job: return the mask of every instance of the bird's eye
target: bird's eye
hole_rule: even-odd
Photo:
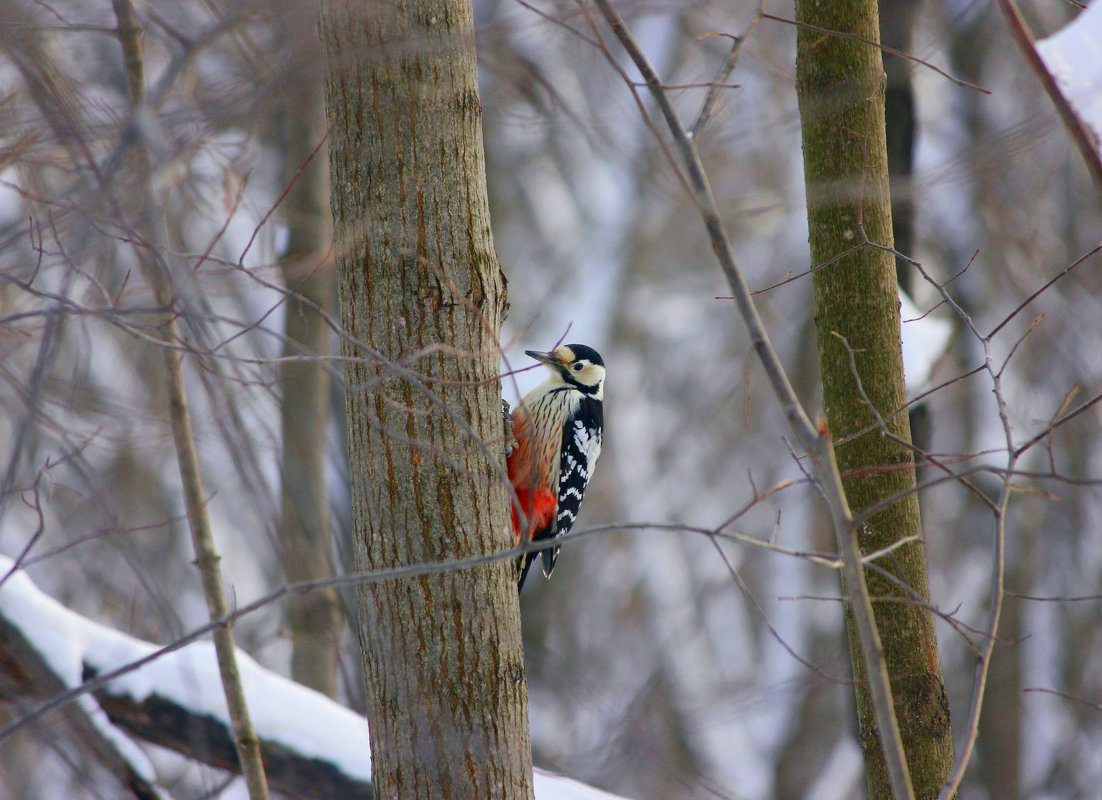
[[[574,371],[580,371],[585,367],[584,363],[580,362],[576,363],[575,363],[573,367]]]

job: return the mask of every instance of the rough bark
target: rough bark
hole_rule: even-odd
[[[510,548],[496,336],[503,313],[504,283],[490,235],[470,3],[458,0],[368,4],[333,0],[323,3],[322,40],[327,59],[338,283],[346,362],[349,449],[357,567],[363,570],[446,562]],[[517,595],[507,559],[363,586],[357,595],[376,795],[380,798],[531,798],[531,758]]]
[[[329,208],[330,183],[319,44],[316,35],[316,4],[282,2],[277,10],[288,53],[284,122],[286,137],[284,184],[289,187],[281,208],[290,238],[281,265],[289,294],[285,304],[285,338],[281,376],[282,473],[280,542],[284,574],[289,582],[318,580],[332,576],[329,507],[326,476],[326,434],[329,417],[330,365],[321,359],[328,355],[330,328],[325,316],[332,311],[334,290],[332,276],[332,223]],[[292,595],[287,604],[287,621],[292,643],[291,678],[331,697],[336,697],[339,648],[343,624],[337,592],[332,588]]]
[[[876,0],[848,0],[834,3],[798,2],[798,86],[812,261],[830,265],[816,271],[813,282],[825,411],[837,444],[836,453],[850,505],[856,516],[885,498],[914,488],[913,456],[904,443],[911,437],[906,413],[896,413],[905,403],[898,296],[892,253],[867,246],[838,258],[862,241],[861,224],[870,241],[890,248],[892,236],[884,136],[883,66],[879,48],[856,39],[828,34],[836,30],[874,43],[879,35]],[[916,798],[934,798],[953,764],[949,711],[940,668],[932,615],[919,605],[928,599],[925,550],[921,541],[908,543],[877,563],[890,577],[865,569]],[[890,798],[891,792],[853,628],[847,618],[857,686],[857,710],[871,799]],[[921,533],[918,497],[912,494],[867,517],[860,529],[860,544],[865,553]],[[856,437],[856,433],[877,423],[861,392],[887,421],[889,436],[875,430]],[[845,343],[852,349],[858,384]]]

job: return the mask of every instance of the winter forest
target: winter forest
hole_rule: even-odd
[[[423,762],[425,750],[378,696],[431,681],[416,664],[379,662],[388,625],[357,612],[396,586],[477,644],[461,658],[509,676],[500,698],[502,775],[536,773],[492,796],[562,800],[843,800],[894,795],[875,788],[877,770],[894,770],[867,762],[880,749],[877,665],[856,675],[850,653],[864,634],[855,585],[867,581],[877,619],[894,605],[929,623],[930,667],[944,682],[894,706],[917,788],[912,719],[942,708],[940,746],[964,800],[1089,800],[1102,794],[1102,122],[1102,9],[1065,0],[882,0],[866,35],[816,22],[819,4],[577,0],[476,0],[462,45],[477,54],[478,162],[458,158],[464,182],[485,172],[487,288],[453,286],[440,258],[462,225],[435,182],[417,180],[417,209],[439,209],[393,285],[432,320],[470,313],[488,338],[480,350],[398,315],[385,330],[341,322],[392,292],[381,272],[346,272],[360,240],[384,250],[385,158],[348,159],[350,143],[367,148],[419,117],[415,97],[448,92],[460,69],[385,74],[388,58],[436,59],[435,35],[400,40],[398,23],[463,30],[464,0],[359,3],[319,0],[5,0],[0,6],[0,798],[257,798],[260,784],[287,798],[480,797],[442,784],[400,792],[372,746]],[[606,362],[604,450],[551,580],[533,570],[518,601],[509,579],[509,499],[495,406],[499,395],[513,405],[546,374],[523,352],[588,343]],[[884,118],[891,219],[883,232],[861,204],[849,250],[824,252],[814,212],[811,73],[796,67],[838,43],[884,62],[842,139],[862,170],[846,191],[873,207],[878,119]],[[465,561],[449,543],[404,561],[363,531],[410,538],[359,456],[413,450],[469,482],[484,548]],[[846,384],[860,421],[853,436],[900,446],[902,455],[854,469],[839,455],[840,486],[914,472],[916,481],[870,510],[841,511],[747,327],[716,227],[720,227],[788,381],[825,447],[833,375]],[[896,269],[906,401],[885,407],[861,380],[872,354],[827,329],[831,267],[859,251]],[[450,509],[400,481],[386,495],[423,511],[426,537],[447,537]],[[921,526],[889,545],[869,546],[878,511],[910,503]],[[397,92],[391,115],[358,131],[338,97],[353,89],[366,98]],[[469,579],[488,600],[449,607],[432,587]],[[445,379],[448,359],[490,365],[482,380]],[[1070,104],[1052,92],[1092,70],[1086,100]],[[434,413],[465,405],[457,449]],[[836,535],[840,513],[865,554],[850,560]],[[916,553],[928,589],[892,571]],[[881,672],[894,691],[912,692],[889,654]],[[842,323],[878,313],[861,301],[843,308]],[[409,425],[392,422],[401,392],[411,395]],[[378,29],[391,38],[378,50],[354,46]],[[266,776],[249,771],[248,749],[263,753]],[[945,773],[911,797],[937,798]],[[390,354],[385,339],[429,343]],[[1057,33],[1093,17],[1081,40]],[[256,733],[243,729],[234,704],[247,709]],[[649,88],[641,53],[662,80]],[[244,693],[222,688],[234,672]]]

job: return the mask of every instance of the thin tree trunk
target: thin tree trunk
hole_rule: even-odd
[[[288,57],[284,119],[286,138],[283,181],[289,187],[282,209],[290,237],[281,264],[289,294],[285,306],[285,339],[281,372],[282,408],[281,562],[288,582],[324,579],[332,575],[330,526],[326,474],[326,434],[329,417],[330,366],[322,360],[328,354],[330,329],[324,315],[333,309],[332,224],[329,208],[330,182],[319,43],[316,37],[316,3],[282,3],[278,9]],[[287,620],[292,642],[291,678],[331,697],[336,697],[339,649],[343,624],[337,592],[332,588],[292,595],[287,604]]]
[[[226,617],[229,612],[220,569],[220,560],[207,513],[207,497],[203,488],[199,459],[188,406],[183,367],[184,350],[177,323],[176,300],[168,265],[157,254],[155,232],[151,156],[143,141],[134,146],[132,158],[144,195],[137,225],[140,236],[151,247],[135,249],[145,275],[152,285],[158,305],[164,309],[154,335],[161,344],[165,373],[170,423],[195,557],[195,565],[200,574],[208,613],[212,620]],[[229,716],[232,721],[235,747],[250,800],[268,800],[269,792],[258,739],[252,722],[238,665],[232,624],[227,623],[212,630],[212,637]],[[131,105],[135,112],[146,102],[142,33],[131,0],[112,0],[117,22],[117,34],[123,51]]]
[[[798,40],[797,83],[801,115],[812,263],[830,265],[816,271],[813,282],[824,402],[850,507],[856,516],[885,498],[915,487],[907,414],[897,412],[905,403],[898,297],[893,254],[867,245],[838,258],[862,242],[862,229],[872,243],[893,246],[884,137],[883,65],[879,48],[864,42],[827,33],[835,30],[876,43],[879,32],[876,0],[848,0],[826,3],[797,2]],[[941,673],[932,615],[919,605],[929,598],[924,545],[919,540],[904,545],[876,564],[891,576],[865,569],[916,798],[935,798],[953,763],[948,704]],[[871,799],[891,798],[891,790],[853,627],[847,617],[857,688],[858,718]],[[922,532],[917,495],[911,494],[866,518],[859,529],[861,549],[867,553]],[[885,419],[890,436],[875,430],[847,441],[852,435],[878,422],[861,393]]]
[[[368,571],[403,565],[435,564],[510,548],[496,336],[504,310],[504,282],[490,237],[471,6],[463,0],[442,0],[369,4],[330,0],[322,4],[322,39],[327,58],[339,292],[348,384],[347,411],[357,567]],[[376,797],[475,799],[532,797],[531,758],[518,602],[511,558],[488,563],[364,585],[358,595]]]

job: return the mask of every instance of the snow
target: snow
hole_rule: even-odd
[[[1096,1],[1092,3],[1070,23],[1056,33],[1037,42],[1037,50],[1061,91],[1081,119],[1093,132],[1096,139],[1102,140],[1102,3]]]
[[[237,659],[255,729],[263,740],[280,743],[298,754],[332,763],[355,780],[371,780],[369,733],[366,719],[322,695],[267,670],[238,649]],[[77,615],[40,591],[12,559],[0,554],[0,573],[7,576],[0,584],[0,615],[18,627],[67,686],[80,686],[84,663],[102,674],[121,669],[156,652],[160,648]],[[161,656],[109,682],[109,691],[143,701],[154,693],[200,714],[207,714],[230,726],[212,642],[198,641]],[[154,766],[136,744],[111,724],[92,696],[84,693],[77,701],[97,726],[143,777],[153,781]],[[616,796],[540,769],[534,771],[535,795],[540,800],[618,800]]]
[[[20,629],[58,677],[69,687],[82,684],[82,654],[91,646],[101,642],[105,650],[114,650],[117,643],[112,637],[129,638],[71,612],[38,590],[28,576],[20,570],[12,571],[16,562],[0,554],[0,572],[6,576],[0,584],[0,613]],[[82,695],[77,701],[92,723],[128,762],[137,774],[149,782],[153,780],[154,772],[152,764],[134,742],[110,723],[106,715],[90,695]],[[143,644],[133,639],[134,644]]]
[[[302,755],[335,763],[347,774],[361,780],[370,780],[370,751],[367,725],[363,718],[320,694],[262,668],[252,658],[238,650],[237,659],[253,723],[262,739],[279,743]],[[128,694],[140,702],[155,694],[203,714],[208,714],[230,725],[213,644],[207,641],[198,641],[110,682],[112,692]],[[95,665],[105,671],[125,666],[126,658],[114,662]]]
[[[608,793],[594,788],[568,778],[535,768],[533,776],[534,782],[534,793],[537,800],[625,800],[621,796]]]
[[[68,686],[78,686],[81,682],[83,655],[89,650],[115,650],[117,643],[114,639],[130,639],[123,635],[73,613],[40,591],[22,570],[13,570],[16,563],[6,556],[0,556],[0,569],[6,576],[0,587],[0,613],[33,640],[34,646],[59,678]],[[132,640],[134,647],[131,658],[139,658],[153,651],[153,646],[146,645],[148,651],[140,652],[138,640]]]
[[[128,736],[112,724],[103,710],[91,695],[86,694],[77,698],[77,702],[86,716],[100,733],[126,761],[138,776],[151,784],[155,782],[156,771],[152,762],[137,744]]]
[[[261,738],[281,744],[305,756],[336,763],[347,775],[363,780],[370,780],[370,753],[367,723],[363,718],[322,695],[260,667],[253,659],[238,649],[237,658],[253,722]],[[77,615],[42,593],[23,571],[15,571],[0,588],[0,612],[33,639],[33,644],[67,686],[80,686],[83,662],[103,675],[155,653],[158,647],[118,632]],[[213,643],[199,640],[110,681],[110,691],[142,701],[154,694],[230,725]],[[0,568],[6,573],[15,563],[0,555]]]
[[[909,395],[917,394],[927,388],[933,369],[946,350],[952,331],[952,324],[947,320],[935,317],[920,310],[905,292],[900,289],[902,344],[906,384]]]

